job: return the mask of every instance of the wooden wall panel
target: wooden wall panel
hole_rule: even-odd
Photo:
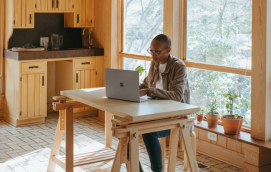
[[[214,145],[211,143],[206,142],[202,140],[197,139],[197,151],[220,160],[239,167],[242,168],[244,163],[244,157],[243,155],[232,151],[221,147],[217,145]]]
[[[217,145],[222,147],[225,148],[227,147],[227,138],[223,136],[219,135],[218,135],[217,139],[218,139]]]
[[[118,0],[105,0],[105,36],[104,55],[104,60],[105,68],[118,68],[118,58],[119,52],[118,41],[122,41],[118,39],[118,16],[118,9]],[[95,21],[95,25],[97,24]]]
[[[240,153],[242,152],[242,146],[241,142],[234,139],[227,138],[227,149],[231,150],[235,152]]]
[[[171,54],[177,57],[179,57],[179,41],[180,43],[179,36],[179,24],[180,20],[179,16],[179,12],[180,4],[179,6],[180,1],[178,0],[164,0],[164,19],[163,24],[164,22],[163,28],[163,32],[171,38],[172,44]]]
[[[201,140],[211,143],[211,140],[208,139],[208,131],[200,129],[199,130],[199,134],[198,132],[199,136],[198,138]]]
[[[102,48],[106,47],[105,46],[105,0],[98,0],[100,1],[95,1],[94,15],[94,19],[95,25],[94,27],[92,36],[93,40],[93,47]]]
[[[251,111],[251,137],[262,140],[267,140],[271,139],[271,105],[270,107],[271,99],[271,62],[271,27],[271,5],[270,1],[266,0],[256,0],[252,2],[252,84]]]

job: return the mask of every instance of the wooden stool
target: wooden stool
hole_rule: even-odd
[[[162,172],[166,172],[165,167],[166,151],[166,137],[162,137],[164,138],[159,138],[159,141],[161,146],[162,158],[162,162],[163,168]],[[193,151],[196,157],[196,135],[194,131],[190,133],[192,147],[193,149]],[[185,150],[184,148],[183,150],[183,142],[181,139],[181,146],[180,148],[183,152],[184,150],[184,171],[188,170],[188,165],[187,154]]]

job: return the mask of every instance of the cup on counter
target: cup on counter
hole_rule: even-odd
[[[49,43],[50,42],[43,42],[43,45],[45,49],[45,51],[47,51]]]

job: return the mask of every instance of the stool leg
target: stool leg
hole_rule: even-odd
[[[184,171],[187,171],[188,170],[188,166],[187,153],[185,149],[183,149],[184,165]],[[182,144],[182,148],[184,148],[184,144],[183,139],[182,140],[181,138],[182,142],[181,146]]]
[[[127,171],[128,172],[130,172],[130,165],[129,161],[125,163]]]
[[[190,131],[186,128],[181,128],[180,131],[182,133],[182,137],[184,144],[184,148],[186,152],[187,157],[190,169],[191,172],[199,172],[198,167],[198,165],[196,159],[196,155],[195,157],[194,151],[191,144]]]
[[[49,172],[53,172],[55,169],[56,164],[53,160],[53,157],[57,156],[59,153],[60,148],[63,135],[64,131],[65,130],[61,130],[61,115],[64,115],[65,118],[65,110],[60,110],[59,113],[59,118],[56,131],[53,145],[51,152],[50,158],[47,170]]]
[[[111,172],[119,172],[121,167],[122,162],[121,164],[121,162],[123,158],[122,159],[122,155],[123,153],[122,148],[126,148],[121,146],[126,146],[127,149],[127,144],[123,145],[122,144],[124,143],[123,138],[121,138],[118,144],[117,150],[115,156],[114,161],[113,159],[113,164],[111,170]],[[126,159],[127,161],[127,151],[125,157]]]
[[[196,156],[196,135],[194,131],[190,133],[191,140],[192,146],[193,151],[195,156]]]
[[[139,152],[138,135],[138,131],[136,130],[131,130],[129,136],[129,156],[130,168],[130,172],[139,172]]]
[[[166,152],[166,137],[162,137],[164,138],[159,138],[160,145],[161,145],[162,159],[162,165],[163,167],[162,172],[165,172],[165,166]]]
[[[112,134],[111,127],[112,129],[112,124],[111,120],[113,119],[113,114],[106,112],[105,113],[105,147],[108,147],[112,146]]]
[[[176,164],[177,154],[178,140],[179,130],[181,129],[177,128],[173,128],[175,129],[171,129],[170,140],[169,151],[168,162],[168,166],[167,171],[170,172],[175,172]]]

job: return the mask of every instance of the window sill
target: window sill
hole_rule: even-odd
[[[201,124],[197,124],[196,120],[195,123],[195,127],[201,129],[209,131],[217,134],[222,135],[229,138],[236,139],[239,141],[250,144],[256,146],[271,149],[271,140],[266,141],[262,141],[257,139],[251,138],[251,134],[243,131],[239,132],[241,133],[237,135],[233,135],[225,134],[224,131],[223,126],[219,125],[218,124],[216,128],[209,128],[208,125],[207,121],[202,121],[202,123]]]

